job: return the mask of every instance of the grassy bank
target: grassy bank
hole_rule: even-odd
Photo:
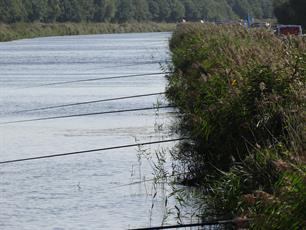
[[[180,162],[179,168],[190,173],[184,183],[198,187],[199,195],[203,200],[203,215],[251,218],[251,229],[299,229],[306,228],[306,180],[305,123],[306,41],[301,38],[279,38],[266,30],[250,30],[237,26],[222,26],[191,24],[186,24],[178,27],[170,43],[173,60],[173,73],[169,78],[167,97],[179,108],[181,116],[176,127],[181,135],[191,137],[192,141],[182,143],[179,149],[172,156]]]
[[[165,23],[158,23],[149,22],[145,23],[125,23],[121,24],[101,23],[53,23],[49,24],[41,23],[27,23],[5,24],[0,24],[0,41],[7,41],[20,39],[24,38],[28,38],[50,36],[74,35],[95,34],[120,33],[145,32],[158,32],[173,31],[176,26],[175,24]]]

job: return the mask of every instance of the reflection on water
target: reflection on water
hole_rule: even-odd
[[[168,45],[169,33],[148,33],[142,34],[98,35],[42,38],[0,43],[0,122],[14,120],[112,110],[149,107],[159,100],[164,101],[161,96],[156,96],[109,102],[25,113],[12,113],[15,111],[55,105],[139,94],[164,92],[166,81],[163,76],[152,76],[79,83],[46,87],[24,88],[41,84],[90,78],[156,72],[160,72],[160,64],[168,60]],[[161,224],[165,211],[164,204],[167,191],[163,190],[153,199],[155,191],[151,182],[126,186],[121,185],[153,177],[150,161],[144,160],[139,161],[137,148],[109,151],[0,166],[0,229],[125,229],[129,227],[140,227]],[[0,125],[0,161],[21,158],[105,147],[128,144],[134,144],[136,139],[140,142],[168,138],[169,133],[166,127],[171,117],[168,110],[160,110],[158,115],[153,111],[146,111],[25,123],[4,125]],[[152,153],[157,149],[171,147],[173,143],[146,147]],[[157,124],[163,124],[163,130],[156,129]]]

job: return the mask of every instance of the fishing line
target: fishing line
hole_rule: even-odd
[[[23,113],[27,112],[40,111],[52,109],[68,107],[75,106],[90,104],[94,104],[96,103],[114,101],[128,99],[135,98],[146,97],[158,95],[164,95],[165,93],[166,92],[161,92],[159,93],[144,94],[129,96],[121,97],[105,99],[88,101],[76,103],[65,104],[53,106],[44,107],[33,109],[22,110],[13,112],[14,113]]]
[[[89,153],[98,152],[109,150],[120,149],[126,148],[143,146],[156,144],[174,142],[183,140],[187,140],[189,138],[176,138],[178,139],[163,140],[159,141],[147,142],[140,143],[127,145],[115,146],[103,148],[94,149],[78,151],[74,152],[62,153],[49,155],[34,157],[26,158],[11,160],[4,161],[0,162],[0,165],[7,164],[15,163],[20,162],[37,160],[51,158],[67,156],[83,154]]]
[[[104,80],[117,79],[128,78],[139,77],[150,76],[159,75],[163,75],[171,73],[172,72],[157,72],[153,73],[146,73],[140,74],[124,75],[109,77],[91,78],[87,79],[75,80],[59,82],[50,83],[33,86],[26,87],[20,88],[18,89],[26,89],[42,87],[49,86],[60,85],[76,83],[85,82],[97,81]]]
[[[161,183],[165,183],[163,182],[159,182],[157,181],[161,180],[161,179],[166,180],[173,177],[178,177],[182,175],[186,175],[190,173],[188,172],[184,172],[186,173],[181,173],[167,176],[163,176],[163,177],[159,179],[159,178],[144,179],[144,180],[132,182],[127,184],[121,184],[123,185],[114,186],[107,189],[113,189],[117,188],[130,186],[135,185],[137,185],[148,182],[152,182],[156,181],[156,182]]]
[[[54,76],[58,75],[63,76],[76,76],[81,75],[79,76],[88,75],[97,75],[106,74],[104,73],[43,73],[45,74],[39,73],[24,73],[26,74],[20,73],[7,73],[5,74],[0,74],[0,76]],[[118,65],[110,66],[106,66],[98,69],[105,69],[114,68],[129,67],[147,65],[160,64],[164,63],[168,63],[169,61],[165,60],[167,61],[146,62],[142,62],[135,64]],[[90,70],[92,70],[91,68]]]
[[[227,224],[235,225],[239,225],[239,224],[243,225],[243,224],[245,225],[250,222],[250,219],[232,219],[228,220],[215,220],[207,221],[199,223],[193,224],[181,224],[177,225],[161,226],[152,227],[142,228],[128,229],[131,230],[155,230],[168,229],[172,229],[185,228],[209,226],[220,225],[229,225]]]
[[[99,112],[91,113],[77,114],[61,116],[47,117],[30,119],[20,120],[4,122],[0,123],[0,125],[13,124],[30,122],[37,121],[51,120],[60,119],[77,117],[90,116],[96,115],[111,114],[128,112],[141,111],[150,110],[154,110],[170,108],[174,108],[176,106],[169,105],[165,105],[167,106],[152,107],[140,108],[132,109],[118,110]]]

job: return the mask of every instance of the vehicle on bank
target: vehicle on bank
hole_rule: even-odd
[[[301,36],[303,35],[302,31],[302,27],[299,25],[277,25],[275,29],[275,33],[280,36],[288,36],[290,35]]]
[[[256,22],[254,23],[253,23],[249,26],[252,28],[266,28],[267,29],[271,27],[271,24],[267,22]]]

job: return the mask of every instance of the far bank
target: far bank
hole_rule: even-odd
[[[120,24],[106,23],[72,23],[26,23],[4,24],[0,24],[0,42],[15,40],[26,38],[53,36],[77,35],[96,34],[124,33],[149,32],[166,32],[175,30],[176,24],[174,23],[156,23],[152,22],[138,23],[124,23]]]

